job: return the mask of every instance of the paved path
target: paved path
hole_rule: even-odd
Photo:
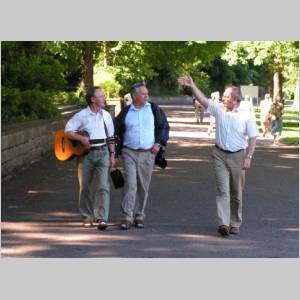
[[[214,141],[206,135],[208,123],[197,126],[194,121],[192,107],[184,106],[163,106],[167,112],[171,127],[171,137],[168,149],[168,168],[164,170],[155,168],[151,185],[147,211],[146,227],[142,230],[134,228],[128,231],[120,231],[117,227],[122,190],[112,190],[110,221],[108,231],[102,232],[94,228],[89,229],[81,228],[80,218],[76,206],[78,188],[75,161],[59,162],[51,154],[21,173],[16,177],[2,186],[2,257],[169,257],[299,257],[298,156],[298,148],[286,146],[272,147],[270,140],[259,140],[252,168],[247,173],[244,197],[244,220],[240,235],[223,238],[216,233],[213,171],[210,154]]]

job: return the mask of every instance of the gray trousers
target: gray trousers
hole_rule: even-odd
[[[242,195],[245,182],[245,170],[242,170],[241,165],[246,151],[242,151],[235,153],[226,153],[214,147],[212,154],[217,188],[216,200],[217,212],[217,222],[219,226],[224,225],[236,227],[240,227],[242,220]]]
[[[149,151],[145,152],[139,152],[126,148],[122,148],[122,159],[123,161],[125,174],[124,175],[125,182],[123,192],[123,198],[121,208],[121,214],[123,219],[127,220],[131,222],[134,220],[144,220],[146,216],[145,211],[148,195],[148,191],[151,179],[155,157],[156,156]]]
[[[110,195],[109,178],[108,174],[109,166],[109,152],[106,146],[99,150],[89,151],[88,154],[78,158],[78,176],[80,188],[79,195],[79,203],[78,205],[80,214],[83,218],[91,221],[101,219],[108,220],[109,213]]]

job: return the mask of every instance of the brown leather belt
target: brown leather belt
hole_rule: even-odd
[[[151,151],[152,148],[146,149],[141,148],[135,149],[125,146],[125,148],[129,149],[133,151],[140,152],[147,152]]]
[[[225,150],[221,148],[217,145],[215,145],[216,148],[225,153],[236,153],[241,151],[245,149],[236,150],[238,151],[233,151]]]

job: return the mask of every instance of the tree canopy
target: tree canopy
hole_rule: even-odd
[[[283,90],[292,97],[298,80],[299,60],[298,62],[299,43],[290,41],[265,41],[237,42],[215,41],[54,41],[12,42],[1,42],[2,102],[2,109],[1,114],[3,122],[11,122],[50,117],[57,114],[56,102],[84,103],[83,94],[87,88],[93,85],[100,85],[105,91],[109,97],[121,97],[128,92],[133,82],[146,81],[152,95],[179,95],[183,92],[178,85],[176,79],[180,74],[190,74],[196,83],[207,95],[216,90],[222,92],[227,84],[243,85],[252,84],[261,86],[282,98]]]

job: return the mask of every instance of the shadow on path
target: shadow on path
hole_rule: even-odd
[[[118,230],[119,214],[122,195],[122,190],[111,190],[111,205],[109,229],[103,233],[95,228],[87,229],[80,227],[81,222],[76,205],[78,193],[78,185],[75,161],[60,162],[56,160],[52,154],[47,155],[39,162],[34,164],[7,183],[2,185],[2,257],[9,257],[298,257],[299,253],[298,162],[298,147],[281,146],[273,147],[270,140],[259,140],[252,167],[247,173],[244,199],[242,231],[240,235],[222,239],[216,232],[215,215],[215,188],[211,157],[211,150],[215,141],[207,135],[208,117],[201,126],[194,123],[193,107],[183,106],[164,106],[171,124],[170,141],[167,151],[168,169],[162,170],[156,167],[154,171],[148,200],[146,226],[143,230],[133,228],[126,232]]]

